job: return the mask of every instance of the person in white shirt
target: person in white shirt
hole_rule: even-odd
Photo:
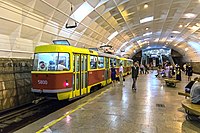
[[[58,66],[58,70],[62,70],[66,69],[65,64],[64,66],[64,61],[62,60],[60,60]]]
[[[120,64],[119,73],[120,82],[122,85],[123,81],[123,68],[122,64]]]
[[[200,78],[197,79],[197,80],[192,86],[190,93],[191,98],[191,102],[195,104],[200,104]]]

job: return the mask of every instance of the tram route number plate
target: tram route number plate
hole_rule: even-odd
[[[43,85],[47,85],[48,83],[48,81],[46,80],[38,80],[38,84]]]

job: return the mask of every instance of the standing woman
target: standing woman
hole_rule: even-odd
[[[115,86],[116,78],[116,70],[113,64],[112,65],[111,72],[112,86]]]
[[[191,77],[193,72],[192,68],[193,67],[189,64],[187,72],[188,76],[188,81],[191,81]]]
[[[179,65],[176,65],[176,80],[182,81],[181,80],[181,69]]]

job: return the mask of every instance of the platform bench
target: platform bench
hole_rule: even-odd
[[[178,95],[181,95],[187,97],[185,98],[190,97],[190,93],[180,92],[178,92]]]
[[[166,85],[172,87],[176,87],[176,83],[180,82],[178,81],[180,80],[170,79],[165,79]]]
[[[200,105],[199,104],[195,104],[191,103],[191,100],[190,99],[186,99],[182,101],[182,107],[184,108],[187,115],[186,118],[188,120],[192,120],[196,119],[199,120],[199,118],[198,118],[200,115]]]

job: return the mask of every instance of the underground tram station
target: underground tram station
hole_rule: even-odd
[[[0,11],[0,133],[6,133],[87,133],[200,133],[200,127],[200,8],[200,0],[0,0]]]

